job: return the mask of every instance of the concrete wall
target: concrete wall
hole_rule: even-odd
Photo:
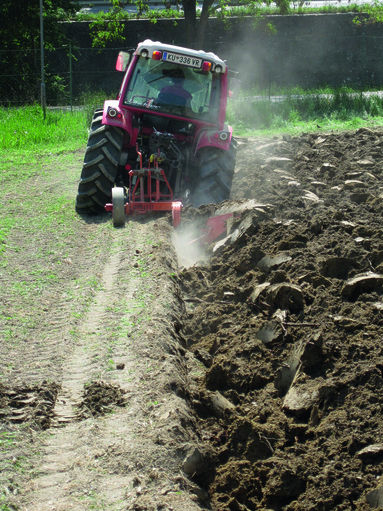
[[[241,81],[246,85],[257,83],[264,88],[271,83],[288,86],[295,85],[310,87],[325,85],[336,86],[347,84],[352,85],[379,86],[383,85],[383,67],[381,63],[383,52],[383,24],[357,25],[353,22],[353,14],[326,14],[316,15],[271,16],[255,25],[254,18],[234,18],[225,23],[215,19],[210,20],[204,50],[216,52],[220,57],[227,59],[230,67],[241,72]],[[66,24],[65,28],[74,45],[82,49],[74,50],[79,60],[73,63],[75,91],[87,84],[100,85],[103,89],[118,88],[122,75],[114,70],[114,64],[119,48],[131,48],[136,46],[138,42],[147,38],[180,45],[186,45],[185,37],[184,20],[160,20],[154,24],[147,21],[136,20],[125,22],[125,35],[126,39],[124,44],[114,44],[115,48],[108,48],[100,52],[84,50],[91,46],[88,24],[83,22]],[[268,30],[266,26],[271,21],[275,31]]]

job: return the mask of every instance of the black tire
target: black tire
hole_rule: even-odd
[[[96,110],[92,120],[78,191],[76,202],[76,212],[83,214],[96,214],[102,212],[106,203],[111,201],[112,193],[112,189],[119,171],[119,164],[122,152],[124,131],[119,128],[102,124],[102,110]]]
[[[215,204],[228,199],[230,194],[236,159],[236,151],[237,143],[235,139],[232,139],[230,147],[227,151],[212,147],[202,148],[199,155],[199,169],[197,181],[192,194],[192,204],[195,208],[205,204]]]

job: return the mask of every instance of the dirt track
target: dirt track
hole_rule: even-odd
[[[93,249],[83,254],[92,225],[81,224],[82,233],[71,253],[73,272],[101,276],[82,316],[73,320],[66,293],[43,293],[39,323],[28,343],[23,339],[14,347],[2,346],[1,418],[1,431],[28,432],[19,444],[35,467],[32,475],[11,473],[6,484],[16,509],[37,510],[129,509],[138,511],[212,509],[216,511],[281,510],[364,510],[383,507],[383,370],[382,326],[383,254],[382,200],[383,194],[383,133],[364,129],[351,133],[241,141],[231,199],[220,211],[235,210],[235,218],[229,222],[227,240],[210,246],[210,262],[178,271],[167,219],[131,222],[126,229],[108,232],[109,254],[100,261],[96,248],[101,241],[92,238]],[[212,208],[185,211],[184,224],[190,227],[212,212]],[[3,290],[16,274],[2,276]],[[15,237],[22,247],[26,239]],[[75,339],[67,332],[76,329]]]

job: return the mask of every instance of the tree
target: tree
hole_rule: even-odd
[[[2,102],[19,102],[36,100],[39,95],[40,63],[40,7],[39,0],[25,0],[21,2],[12,0],[1,0],[0,11],[0,39],[2,43],[0,51],[0,93]],[[52,50],[65,43],[65,37],[58,22],[69,18],[75,14],[77,7],[76,2],[69,0],[43,0],[44,16],[44,30],[45,48]],[[53,79],[48,74],[46,80]]]
[[[182,8],[185,21],[187,44],[192,47],[201,48],[203,47],[209,17],[214,15],[222,19],[226,18],[230,4],[230,0],[202,0],[202,5],[201,10],[197,9],[197,0],[180,0],[178,5]],[[91,24],[91,35],[94,46],[102,46],[111,41],[123,41],[123,29],[121,25],[121,20],[128,15],[123,10],[123,3],[135,3],[137,10],[137,17],[149,11],[150,0],[131,0],[131,2],[116,0],[109,0],[111,4],[111,9],[101,17]],[[237,0],[236,6],[245,6],[253,11],[254,15],[261,17],[260,8],[266,4],[270,4],[272,0]],[[274,0],[279,10],[280,14],[287,14],[289,10],[289,0]],[[164,0],[164,5],[170,7],[170,0]],[[156,18],[155,14],[151,18],[154,22]]]
[[[383,23],[383,2],[380,0],[375,0],[370,3],[363,5],[363,12],[356,16],[353,21],[357,24],[360,25],[376,23]]]
[[[203,45],[209,18],[214,15],[222,19],[226,18],[230,1],[228,0],[202,0],[202,8],[198,18],[197,13],[197,4],[196,0],[182,0],[186,27],[187,31],[188,43],[197,47],[202,47]],[[266,4],[270,4],[271,0],[261,1],[263,0],[240,0],[235,4],[238,6],[244,6],[253,10],[256,16],[261,17],[260,11],[260,7]],[[280,14],[287,14],[289,10],[289,0],[276,0],[275,2],[279,10]]]

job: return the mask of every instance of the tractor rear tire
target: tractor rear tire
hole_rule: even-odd
[[[228,199],[230,194],[236,159],[236,151],[237,143],[235,139],[232,139],[230,147],[227,151],[212,147],[202,148],[199,157],[199,169],[198,180],[192,194],[192,206],[197,207],[207,204],[215,204]]]
[[[90,129],[89,135],[76,201],[76,211],[81,214],[97,214],[103,211],[105,204],[111,201],[112,195],[112,191],[119,169],[119,164],[122,152],[124,132],[119,128],[102,124],[102,110],[96,110],[93,117]]]

